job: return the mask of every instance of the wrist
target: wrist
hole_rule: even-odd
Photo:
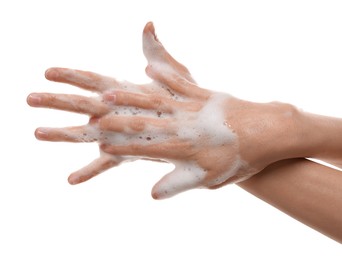
[[[305,135],[303,132],[303,123],[301,120],[301,112],[298,108],[293,105],[287,103],[275,102],[265,104],[269,112],[273,115],[270,115],[270,122],[268,132],[269,138],[271,145],[266,146],[267,152],[266,158],[268,158],[267,165],[268,165],[277,161],[292,158],[305,157],[308,147],[307,148],[308,143],[304,139]]]
[[[292,105],[278,102],[264,103],[257,103],[235,99],[232,99],[226,111],[228,111],[228,120],[227,120],[238,137],[239,143],[239,150],[241,158],[248,163],[248,165],[256,171],[260,171],[265,167],[273,162],[292,157],[298,157],[298,147],[301,140],[298,130],[299,124],[299,112],[297,108]]]

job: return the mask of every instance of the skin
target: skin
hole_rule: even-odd
[[[57,109],[89,115],[88,125],[63,128],[38,128],[35,133],[38,140],[51,141],[84,142],[99,142],[100,156],[89,165],[69,175],[69,183],[76,184],[83,182],[125,161],[136,159],[145,159],[170,162],[176,165],[175,170],[163,177],[152,189],[152,196],[157,199],[165,198],[190,189],[202,187],[217,188],[229,183],[238,183],[243,188],[329,236],[341,241],[342,230],[330,229],[324,224],[334,220],[337,227],[342,227],[342,220],[336,217],[341,211],[341,207],[332,213],[324,207],[312,205],[309,214],[304,214],[300,203],[309,205],[313,197],[320,196],[322,204],[335,199],[334,205],[342,205],[342,199],[336,183],[341,184],[341,174],[327,167],[311,163],[305,160],[284,160],[291,158],[308,157],[322,159],[341,166],[342,150],[342,141],[339,137],[342,129],[342,120],[302,112],[291,105],[277,102],[265,103],[257,103],[243,100],[221,93],[221,101],[216,109],[223,115],[222,120],[228,135],[223,134],[220,145],[214,144],[211,139],[215,131],[210,131],[210,121],[200,136],[182,137],[177,135],[179,129],[189,132],[196,124],[196,118],[218,94],[198,86],[185,66],[176,61],[165,49],[156,37],[153,24],[148,22],[143,33],[143,50],[148,62],[146,73],[152,79],[151,83],[139,85],[127,82],[122,82],[90,72],[61,68],[52,68],[46,71],[45,75],[48,80],[70,84],[97,93],[98,97],[45,93],[33,93],[29,95],[27,101],[30,106]],[[192,172],[188,173],[180,165],[189,165],[205,175],[202,179]],[[333,172],[328,182],[323,173],[318,177],[318,172]],[[298,180],[296,184],[305,188],[293,191],[294,179]],[[333,191],[325,193],[319,192],[322,185]],[[297,203],[291,199],[294,194],[303,199]],[[149,134],[163,136],[164,140],[151,138]],[[121,113],[123,108],[131,108],[129,114]],[[311,214],[318,214],[325,217],[313,219]],[[309,181],[315,183],[311,188],[306,185]],[[135,108],[140,114],[132,113]]]
[[[341,190],[342,182],[342,175],[340,171],[322,165],[303,158],[289,159],[274,163],[266,168],[261,172],[249,179],[237,184],[242,188],[310,227],[335,240],[342,244],[342,194]]]

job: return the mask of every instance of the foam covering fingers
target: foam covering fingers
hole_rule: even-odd
[[[166,127],[173,121],[170,119],[161,119],[149,117],[141,116],[116,116],[109,115],[102,117],[99,121],[99,128],[104,131],[107,131],[123,133],[130,135],[138,133],[142,133],[148,131],[152,131],[151,128],[159,132],[163,131],[165,127]]]
[[[190,167],[183,167],[176,164],[176,168],[171,172],[163,177],[160,181],[156,183],[152,190],[152,197],[155,199],[164,199],[168,198],[185,191],[196,188],[200,187],[203,180],[203,173],[197,169],[195,170]]]
[[[110,102],[118,106],[127,106],[140,108],[142,109],[157,110],[161,112],[171,112],[177,103],[160,95],[154,94],[145,94],[135,93],[120,91],[116,91],[105,93],[103,97],[105,101]]]
[[[115,157],[110,155],[104,154],[98,158],[93,161],[89,164],[81,169],[73,173],[69,176],[68,181],[71,184],[78,184],[86,181],[113,167],[117,166],[121,162],[120,157]]]
[[[145,140],[141,141],[143,142],[130,143],[126,141],[127,143],[123,145],[119,145],[115,144],[114,145],[108,144],[104,144],[99,147],[107,153],[114,155],[121,156],[130,156],[147,158],[158,159],[167,158],[178,159],[182,156],[186,156],[192,152],[190,148],[190,144],[183,142],[167,142],[166,140],[158,139],[157,138],[157,142],[152,140],[146,142],[153,142],[150,144],[145,144]],[[181,153],[178,151],[184,151]],[[136,140],[141,140],[140,138]],[[147,137],[148,140],[150,137]]]

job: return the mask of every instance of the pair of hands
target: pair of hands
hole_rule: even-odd
[[[213,92],[199,87],[189,73],[188,69],[174,59],[157,39],[152,22],[148,23],[143,30],[143,50],[148,62],[146,73],[153,81],[148,84],[138,85],[127,82],[120,82],[114,79],[89,72],[60,68],[50,68],[45,75],[48,80],[70,84],[97,93],[98,97],[45,93],[33,93],[28,96],[28,105],[35,107],[44,107],[74,112],[89,115],[90,119],[87,125],[62,128],[38,128],[35,133],[38,140],[73,142],[99,142],[100,156],[88,165],[70,175],[68,179],[69,183],[76,184],[83,182],[123,162],[139,159],[148,159],[173,163],[176,169],[164,176],[152,189],[152,196],[157,199],[167,198],[183,191],[199,187],[216,188],[228,183],[239,182],[257,173],[269,164],[286,156],[274,151],[273,139],[277,137],[286,123],[292,120],[287,116],[289,107],[277,103],[259,104],[240,100],[226,94]]]

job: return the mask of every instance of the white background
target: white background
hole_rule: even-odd
[[[233,185],[215,191],[194,190],[164,201],[155,201],[150,196],[150,189],[161,176],[170,170],[173,166],[142,162],[124,165],[81,185],[71,187],[66,181],[68,174],[91,161],[98,153],[96,144],[43,143],[34,139],[33,132],[37,126],[63,126],[83,124],[87,121],[85,117],[64,112],[30,108],[26,103],[26,96],[33,91],[80,93],[75,87],[45,81],[44,70],[52,65],[87,70],[140,83],[149,81],[143,72],[146,64],[141,47],[141,33],[146,22],[153,21],[159,38],[173,55],[188,67],[201,86],[230,93],[241,98],[257,101],[279,100],[292,103],[308,111],[334,116],[341,116],[342,56],[342,4],[338,1],[184,1],[100,1],[16,1],[0,2],[0,36],[1,128],[0,215],[0,259],[263,259],[341,259],[342,248],[339,244],[298,222]]]

